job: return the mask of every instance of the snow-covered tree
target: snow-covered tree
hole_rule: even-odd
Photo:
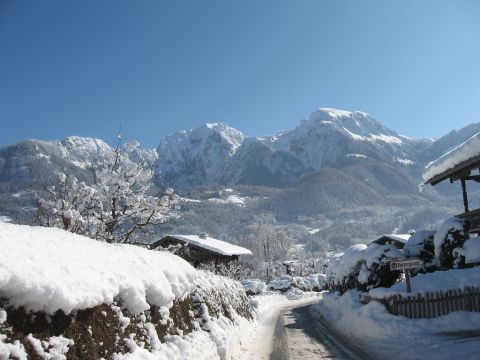
[[[250,260],[255,268],[259,269],[261,277],[265,278],[269,282],[277,271],[282,268],[281,262],[285,260],[293,241],[292,237],[285,231],[277,229],[272,224],[258,223],[250,227],[250,233],[246,238],[243,245],[249,248],[252,252],[253,256]]]
[[[81,182],[63,173],[59,174],[55,184],[50,185],[46,188],[48,196],[46,199],[38,199],[37,204],[38,211],[37,222],[47,226],[58,226],[73,232],[83,234],[93,238],[110,242],[144,242],[141,240],[153,232],[157,226],[171,219],[175,214],[173,210],[179,206],[179,198],[172,189],[168,188],[161,192],[155,192],[152,186],[153,172],[129,160],[124,147],[119,144],[114,150],[111,156],[94,165],[92,170],[93,174],[91,183]]]

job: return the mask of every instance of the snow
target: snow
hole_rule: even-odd
[[[364,258],[367,268],[372,268],[373,264],[379,264],[383,255],[387,258],[385,261],[393,259],[402,258],[404,257],[403,252],[395,247],[396,246],[388,244],[386,245],[381,245],[373,243],[368,246],[364,254]]]
[[[20,191],[18,192],[11,195],[11,196],[15,198],[19,198],[25,195],[27,193],[24,191]]]
[[[159,158],[156,164],[157,171],[156,172],[159,179],[163,180],[171,186],[179,186],[203,183],[211,183],[217,181],[225,162],[231,158],[244,141],[246,137],[243,133],[222,123],[211,123],[199,127],[193,130],[184,131],[173,134],[161,140],[158,149]]]
[[[246,199],[246,198],[238,196],[239,195],[230,195],[225,199],[211,198],[207,200],[210,202],[224,204],[232,204],[236,205],[241,206],[245,205]]]
[[[437,271],[432,273],[422,274],[417,274],[416,276],[411,278],[412,295],[419,293],[453,289],[462,289],[468,287],[480,287],[480,267],[465,269],[456,269],[445,271]],[[405,281],[397,283],[390,288],[377,288],[370,290],[369,294],[374,298],[383,298],[391,295],[398,294],[407,295]]]
[[[245,290],[248,295],[256,295],[265,293],[267,290],[267,286],[265,282],[259,279],[243,279],[245,280],[241,280],[241,285],[242,284]]]
[[[480,236],[479,238],[478,236],[468,240],[464,242],[463,248],[457,250],[457,252],[465,257],[465,263],[468,264],[472,264],[480,262]]]
[[[207,249],[216,253],[227,256],[240,255],[252,255],[251,251],[245,248],[223,241],[207,236],[203,238],[197,235],[169,235],[175,238],[181,240],[185,242],[202,248]]]
[[[345,156],[348,158],[363,158],[363,159],[367,158],[367,156],[362,154],[350,153]]]
[[[50,337],[48,342],[46,341],[41,341],[33,337],[30,333],[26,338],[32,346],[38,356],[43,359],[48,360],[64,360],[67,358],[66,355],[69,349],[67,348],[71,345],[73,345],[73,341],[62,336],[54,336]]]
[[[412,160],[408,159],[404,159],[396,157],[394,157],[393,160],[405,166],[410,166],[414,164],[414,162]]]
[[[477,133],[463,143],[459,145],[439,158],[431,162],[425,167],[425,171],[422,176],[424,183],[426,183],[433,178],[476,156],[480,154],[480,133]]]
[[[424,241],[430,237],[434,237],[435,231],[418,231],[409,238],[405,245],[404,250],[408,255],[412,257],[416,257],[419,256],[424,246]]]
[[[0,223],[0,292],[13,305],[17,307],[23,306],[30,310],[51,313],[61,309],[66,313],[79,309],[90,308],[104,303],[111,304],[115,298],[120,298],[132,313],[139,313],[150,308],[150,305],[170,306],[174,299],[178,299],[192,292],[200,279],[199,273],[185,261],[176,256],[166,252],[155,252],[131,245],[109,244],[94,240],[55,228],[34,227]]]
[[[328,264],[327,271],[326,275],[328,279],[333,279],[336,281],[341,281],[350,274],[352,270],[358,262],[364,259],[367,246],[363,244],[356,244],[349,247],[344,253],[334,254],[336,255],[329,254],[328,259]]]
[[[225,359],[246,360],[269,360],[273,347],[275,326],[277,322],[278,316],[282,310],[298,306],[305,305],[318,301],[320,298],[320,293],[306,293],[296,298],[291,298],[278,294],[268,294],[256,296],[250,301],[255,311],[255,322],[245,323],[235,330],[230,338],[229,343],[229,349],[228,353],[230,356]]]
[[[5,343],[7,336],[3,334],[0,334],[0,359],[9,359],[26,360],[28,359],[27,354],[23,345],[17,340],[12,343]]]
[[[411,236],[410,234],[385,234],[381,236],[378,240],[384,237],[390,238],[390,239],[405,243]]]
[[[334,117],[350,117],[352,114],[352,112],[333,108],[319,108],[318,111],[322,111],[328,113],[329,116]]]
[[[169,360],[180,359],[184,360],[188,359],[209,360],[221,359],[218,354],[216,345],[212,340],[211,335],[207,332],[197,330],[184,336],[173,335],[165,337],[165,341],[159,348],[159,342],[158,337],[155,332],[149,332],[147,324],[147,334],[149,334],[151,344],[154,344],[155,349],[151,352],[140,346],[132,339],[125,339],[125,342],[130,352],[126,354],[117,353],[111,358],[114,360]]]
[[[395,136],[381,134],[379,135],[372,135],[370,136],[370,140],[375,141],[381,141],[386,143],[397,144],[401,144],[402,142],[403,141],[399,138]]]
[[[244,205],[245,203],[245,199],[237,196],[235,195],[231,195],[227,197],[226,201],[227,203],[231,203],[239,205]]]
[[[118,316],[123,328],[131,321],[122,315],[119,307],[113,304],[113,300],[120,300],[131,313],[140,313],[141,326],[149,338],[150,350],[146,349],[144,343],[135,341],[134,335],[124,340],[129,352],[125,354],[115,354],[112,359],[154,359],[158,360],[189,359],[227,359],[230,355],[230,340],[252,326],[252,322],[239,316],[232,306],[229,311],[234,321],[221,316],[217,318],[208,316],[208,308],[205,315],[207,332],[199,328],[186,335],[177,329],[179,335],[168,335],[162,344],[153,326],[142,313],[153,305],[158,305],[163,316],[167,322],[172,301],[195,292],[202,302],[203,296],[212,296],[214,288],[227,296],[231,305],[243,300],[243,289],[238,282],[196,270],[180,258],[167,252],[157,252],[130,245],[108,244],[54,228],[33,227],[0,223],[0,293],[14,307],[24,306],[27,310],[44,311],[51,314],[60,309],[67,313],[75,310],[89,308],[102,304],[109,304]],[[44,340],[35,339],[30,333],[27,340],[39,357],[45,359],[65,359],[72,341],[62,336],[53,336]],[[0,334],[0,359],[16,358],[28,359],[24,348],[18,341],[7,343],[7,335]],[[0,309],[0,325],[8,320],[5,309]]]
[[[437,258],[440,257],[442,245],[447,235],[450,230],[456,230],[462,232],[464,229],[463,224],[460,219],[453,217],[444,221],[440,227],[439,227],[434,236],[434,241],[435,255]]]
[[[314,307],[316,312],[332,324],[334,328],[344,334],[361,347],[373,352],[377,359],[425,359],[448,360],[453,358],[460,359],[470,359],[477,358],[479,346],[478,337],[461,337],[462,332],[474,331],[476,334],[480,329],[480,313],[466,312],[456,312],[443,316],[431,319],[411,319],[401,316],[394,316],[388,313],[384,305],[375,300],[364,306],[359,301],[359,294],[355,291],[349,291],[342,296],[330,293],[323,293],[323,301]],[[454,333],[458,336],[449,336],[448,333]]]
[[[359,141],[363,141],[367,139],[363,136],[361,136],[350,131],[347,128],[343,127],[343,129],[346,133],[350,135],[352,139]]]

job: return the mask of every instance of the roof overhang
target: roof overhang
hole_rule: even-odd
[[[449,178],[451,182],[464,178],[470,175],[470,172],[475,169],[480,169],[480,154],[475,156],[456,165],[450,169],[447,170],[442,173],[435,176],[425,181],[424,184],[428,184],[435,185]]]

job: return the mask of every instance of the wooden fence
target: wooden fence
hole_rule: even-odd
[[[389,312],[394,315],[402,315],[411,318],[431,318],[441,316],[456,311],[461,311],[480,312],[480,288],[470,287],[468,288],[443,291],[430,292],[409,296],[394,295],[383,299],[374,299],[367,295],[361,298],[362,303],[367,303],[373,300],[379,301],[385,304]]]

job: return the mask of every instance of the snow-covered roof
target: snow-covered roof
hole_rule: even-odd
[[[381,240],[387,239],[391,241],[394,241],[399,242],[403,244],[405,244],[410,237],[412,235],[408,234],[385,234],[383,235],[378,237],[376,240],[372,241],[372,243],[379,243],[383,241]]]
[[[463,143],[459,145],[439,158],[431,162],[425,167],[425,171],[422,176],[424,184],[430,183],[433,185],[447,178],[460,169],[465,169],[477,167],[480,162],[480,133],[477,133]]]
[[[245,248],[223,241],[208,236],[190,235],[169,235],[169,236],[189,244],[217,253],[221,255],[229,256],[240,255],[252,255],[251,251]]]

